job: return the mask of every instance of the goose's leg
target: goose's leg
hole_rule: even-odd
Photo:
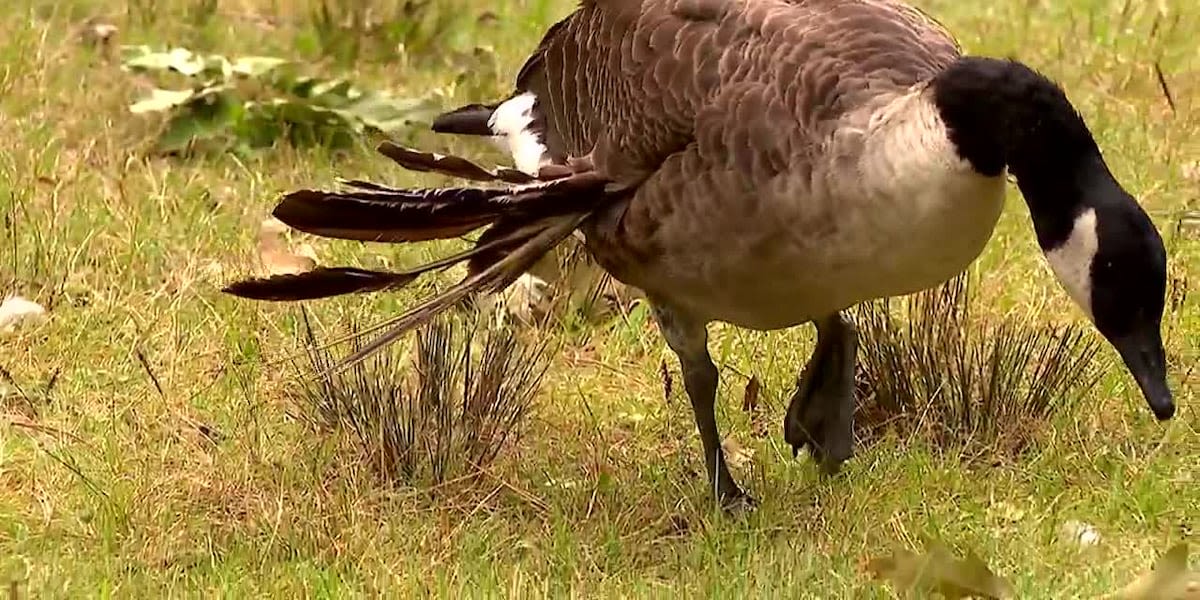
[[[817,342],[811,358],[800,377],[797,390],[791,400],[784,423],[785,440],[792,445],[795,453],[807,445],[824,473],[833,475],[852,454],[854,402],[854,385],[857,345],[857,333],[853,325],[838,312],[831,316],[814,321],[817,329]]]
[[[754,507],[754,500],[744,493],[731,476],[724,457],[714,411],[718,382],[718,371],[708,352],[706,323],[674,308],[658,303],[652,303],[655,318],[668,345],[679,358],[686,391],[691,402],[695,421],[700,435],[710,488],[724,509],[736,511]]]

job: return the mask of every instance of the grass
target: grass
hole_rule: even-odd
[[[293,415],[288,393],[291,371],[273,362],[296,350],[303,326],[295,308],[244,302],[217,293],[220,285],[253,269],[255,231],[280,192],[348,176],[404,185],[432,180],[398,172],[366,142],[347,155],[281,148],[247,158],[211,157],[186,162],[145,158],[158,125],[125,112],[138,90],[101,48],[83,45],[76,34],[87,18],[116,24],[121,43],[181,44],[204,52],[265,54],[311,61],[316,69],[344,69],[373,88],[443,92],[447,106],[499,94],[547,25],[572,8],[572,0],[456,3],[453,10],[490,18],[464,19],[436,46],[444,57],[398,53],[386,62],[372,52],[324,59],[315,20],[320,0],[166,0],[115,5],[89,0],[13,0],[0,22],[0,285],[51,306],[49,323],[0,339],[0,440],[0,577],[18,597],[212,595],[666,596],[889,597],[892,592],[862,572],[864,560],[928,536],[975,550],[1024,597],[1095,598],[1131,581],[1177,540],[1196,539],[1200,501],[1196,360],[1200,352],[1200,312],[1193,297],[1174,312],[1167,344],[1181,413],[1166,426],[1155,423],[1109,348],[1101,352],[1107,372],[1071,418],[1058,417],[1036,449],[1013,461],[979,465],[939,451],[921,437],[886,436],[863,449],[838,481],[821,481],[809,461],[793,461],[778,426],[795,377],[813,343],[810,328],[764,335],[714,326],[712,350],[722,369],[721,427],[744,449],[734,470],[764,506],[746,521],[721,519],[708,501],[694,428],[674,361],[641,311],[568,337],[553,361],[518,449],[502,454],[481,480],[421,490],[377,486],[369,471]],[[1019,57],[1059,79],[1092,125],[1116,175],[1140,198],[1168,239],[1172,273],[1182,281],[1200,272],[1200,243],[1174,222],[1198,203],[1194,165],[1200,160],[1200,67],[1193,44],[1200,18],[1185,0],[1140,3],[1121,0],[1001,0],[985,3],[924,1],[972,52]],[[1014,191],[999,229],[979,263],[980,287],[993,313],[1065,324],[1082,321],[1041,263],[1023,205]],[[309,308],[322,324],[397,311],[412,295],[322,301]],[[323,263],[371,264],[415,259],[391,248],[312,240]],[[768,436],[756,436],[739,400],[749,377],[759,380]],[[1094,548],[1061,542],[1056,533],[1068,519],[1091,523],[1103,537]],[[410,142],[477,155],[487,147],[414,133]],[[499,69],[473,60],[472,43],[489,47]],[[660,368],[665,359],[676,383],[665,399]],[[1155,65],[1172,93],[1173,109],[1164,96]]]
[[[531,344],[512,328],[483,329],[476,313],[457,319],[443,313],[433,326],[417,331],[417,342],[405,360],[403,344],[394,345],[343,372],[329,374],[339,357],[322,344],[306,317],[305,326],[307,368],[298,369],[295,393],[303,412],[324,433],[341,431],[382,482],[440,486],[452,479],[479,476],[520,432],[545,372],[548,350],[544,339]],[[357,338],[352,347],[356,352],[363,345]]]
[[[935,445],[964,459],[1020,455],[1045,431],[1052,417],[1070,418],[1100,378],[1095,359],[1102,343],[1077,324],[1059,328],[1030,322],[1020,316],[973,318],[972,310],[987,300],[972,292],[971,277],[965,273],[940,286],[900,299],[903,309],[898,311],[892,298],[863,304],[853,312],[860,339],[857,385],[860,402],[856,423],[861,437],[870,440],[873,431],[900,431],[908,435],[920,435]]]

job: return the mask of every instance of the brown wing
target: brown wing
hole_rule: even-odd
[[[535,93],[547,130],[547,145],[555,155],[583,156],[590,154],[596,167],[621,181],[642,181],[670,156],[696,141],[702,154],[721,154],[738,166],[774,170],[820,143],[824,125],[878,93],[910,86],[932,76],[959,56],[957,44],[938,24],[911,7],[886,0],[677,0],[591,0],[550,30],[518,76],[518,89]]]

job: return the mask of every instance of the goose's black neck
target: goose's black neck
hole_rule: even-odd
[[[1091,315],[1096,326],[1121,355],[1158,419],[1170,419],[1176,409],[1166,379],[1166,362],[1160,331],[1164,312],[1167,261],[1162,239],[1148,215],[1114,178],[1086,124],[1058,86],[1026,66],[1010,61],[970,57],[960,59],[931,81],[935,104],[959,155],[983,175],[1000,175],[1006,166],[1015,177],[1029,208],[1039,244],[1062,282]]]
[[[1025,65],[1014,61],[975,57],[963,57],[939,74],[932,82],[935,103],[959,154],[979,172],[991,176],[1000,175],[1006,166],[1014,176],[1030,210],[1039,242],[1044,249],[1054,247],[1069,235],[1074,219],[1089,202],[1096,188],[1116,185],[1086,124],[1058,85]]]

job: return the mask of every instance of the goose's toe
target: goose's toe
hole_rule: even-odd
[[[856,332],[851,324],[838,314],[817,322],[818,342],[812,357],[800,376],[797,389],[791,400],[784,421],[784,439],[792,446],[794,457],[806,447],[825,475],[834,475],[852,454],[853,432],[855,356],[857,345]]]
[[[822,475],[833,475],[839,472],[842,464],[852,456],[852,442],[853,432],[852,423],[836,417],[844,411],[836,405],[848,401],[833,394],[809,393],[794,401],[795,410],[790,410],[785,419],[784,438],[792,447],[794,457],[798,456],[800,451],[807,448],[811,457],[820,465]]]
[[[756,511],[759,504],[756,499],[743,491],[739,490],[736,492],[722,494],[720,500],[720,505],[723,512],[729,516],[738,517],[744,516]]]
[[[853,392],[840,385],[813,385],[810,377],[804,377],[785,417],[784,428],[784,438],[792,447],[794,457],[798,456],[801,450],[807,448],[812,459],[819,465],[823,475],[833,475],[839,472],[842,464],[851,457],[853,437]]]
[[[814,460],[823,461],[826,446],[825,441],[826,428],[824,411],[820,409],[819,403],[813,401],[813,393],[805,393],[803,384],[792,404],[793,410],[789,410],[785,418],[784,429],[785,441],[791,445],[793,450],[793,458],[798,457],[801,451],[807,449]]]

